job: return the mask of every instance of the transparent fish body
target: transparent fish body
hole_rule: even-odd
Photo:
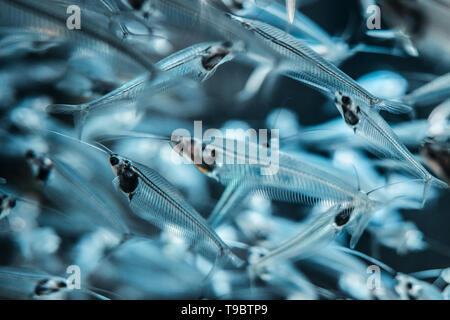
[[[206,255],[213,256],[221,263],[227,259],[237,266],[242,265],[242,260],[238,258],[207,223],[204,219],[183,197],[167,180],[154,170],[143,165],[113,156],[111,158],[111,164],[117,176],[113,181],[117,188],[128,195],[129,204],[135,214],[164,230],[166,230],[182,239],[187,240],[190,245]]]
[[[298,133],[286,138],[285,144],[287,148],[291,142],[298,141],[300,144],[320,150],[328,151],[351,147],[351,148],[360,149],[366,148],[365,140],[361,137],[354,135],[351,130],[348,130],[348,125],[343,122],[341,118],[337,118],[315,126],[301,128]],[[409,147],[417,147],[421,145],[429,133],[430,124],[425,120],[411,120],[411,121],[393,124],[390,126],[397,136],[400,142]]]
[[[439,187],[444,188],[448,187],[446,183],[432,176],[401,142],[390,126],[386,122],[378,113],[371,109],[358,106],[350,100],[346,102],[346,97],[338,93],[335,98],[335,103],[348,125],[353,129],[355,134],[362,137],[365,141],[369,142],[368,148],[378,155],[382,156],[386,156],[394,159],[403,161],[402,167],[418,178],[423,179],[424,183],[423,204],[427,197],[430,187],[432,183]]]
[[[289,33],[297,37],[306,37],[314,39],[330,47],[334,46],[334,43],[332,39],[325,30],[324,30],[309,18],[300,12],[294,7],[295,15],[291,23],[286,13],[287,7],[277,2],[248,0],[244,0],[241,5],[236,5],[236,2],[228,0],[222,0],[232,12],[238,16],[250,19],[255,19],[266,22],[279,28],[284,28],[288,29]]]
[[[377,239],[378,242],[388,247],[395,249],[398,254],[403,255],[411,252],[420,251],[426,249],[427,245],[423,238],[423,234],[420,232],[415,224],[409,221],[399,221],[401,222],[387,224],[377,227],[369,227],[369,229]]]
[[[200,144],[197,140],[182,139],[172,147],[175,151],[194,163],[200,171],[227,186],[222,196],[208,220],[214,226],[220,223],[235,205],[244,200],[249,193],[256,193],[273,200],[311,204],[319,201],[329,205],[344,202],[364,202],[368,199],[355,187],[332,173],[334,169],[324,169],[300,160],[282,152],[275,152],[278,156],[276,173],[265,171],[276,163],[266,156],[272,151],[265,147],[250,143],[243,142],[245,149],[240,149],[238,140],[225,140],[225,146],[214,142],[206,145]],[[258,155],[244,151],[260,149]],[[235,141],[237,147],[232,149],[226,146],[234,145]],[[211,154],[215,155],[211,159]]]
[[[338,91],[344,92],[351,97],[360,103],[373,109],[381,109],[396,113],[403,113],[408,112],[412,109],[404,103],[384,100],[374,96],[362,87],[354,80],[332,64],[328,62],[298,39],[281,30],[259,21],[232,16],[232,18],[249,30],[253,32],[257,37],[269,45],[286,59],[277,66],[277,71],[289,77],[309,85],[314,88],[331,97]]]
[[[425,281],[420,280],[406,274],[398,273],[395,278],[397,282],[395,286],[395,290],[401,300],[442,300],[443,298],[441,291],[435,286]]]
[[[109,300],[109,299],[89,289],[81,287],[79,290],[69,284],[65,278],[48,274],[44,272],[33,271],[25,268],[16,268],[2,267],[0,270],[0,294],[6,294],[6,297],[20,299],[55,299],[59,300],[64,299],[66,294],[71,291],[76,290],[92,296],[98,299],[105,300]]]
[[[404,101],[412,105],[428,105],[437,101],[450,97],[450,73],[447,73],[414,90],[403,97]]]
[[[276,52],[266,45],[256,40],[248,31],[244,30],[231,21],[224,12],[215,7],[212,1],[192,0],[150,0],[149,2],[152,9],[161,12],[166,19],[163,21],[167,24],[183,30],[195,30],[197,38],[201,33],[210,39],[218,39],[218,37],[224,40],[232,41],[241,40],[245,43],[245,49],[248,54],[254,56],[258,61],[271,62],[278,58]]]
[[[338,207],[331,207],[328,211],[313,217],[308,225],[299,234],[276,247],[254,263],[251,267],[257,270],[267,265],[294,257],[298,259],[314,252],[321,246],[325,245],[332,241],[341,228],[334,223],[335,216],[339,213]]]
[[[50,49],[58,46],[62,44],[61,40],[54,36],[25,31],[17,28],[8,28],[0,28],[0,34],[4,34],[0,41],[0,58],[10,57],[14,56],[16,58],[31,52],[34,53],[42,53]]]
[[[128,45],[110,33],[108,28],[104,28],[109,24],[109,18],[88,10],[83,11],[82,31],[74,30],[70,30],[66,24],[68,16],[66,12],[69,2],[71,6],[77,3],[62,1],[54,1],[47,3],[40,3],[28,0],[2,0],[0,3],[1,8],[0,13],[0,17],[1,25],[5,25],[9,27],[16,26],[23,29],[45,34],[56,35],[64,40],[69,44],[77,44],[75,49],[79,49],[80,54],[87,49],[103,59],[111,61],[120,70],[134,70],[136,71],[145,69],[155,75],[156,69],[149,56],[133,47]]]
[[[100,275],[104,273],[103,269],[107,266],[112,271],[108,274],[108,278],[116,283],[118,287],[133,287],[133,292],[130,296],[136,299],[168,299],[192,297],[193,299],[197,298],[200,293],[204,275],[194,266],[188,263],[187,259],[167,250],[161,241],[152,240],[144,241],[141,240],[137,241],[130,241],[124,244],[105,259],[101,260],[96,268],[93,272],[94,275]]]
[[[233,58],[232,47],[231,43],[209,42],[194,45],[173,54],[157,63],[156,65],[162,72],[151,80],[149,74],[144,74],[137,77],[124,84],[111,92],[99,98],[84,104],[76,105],[55,104],[47,107],[47,112],[62,113],[74,113],[76,126],[81,136],[81,129],[87,119],[89,112],[99,112],[104,109],[115,105],[121,108],[124,106],[133,107],[137,105],[145,105],[150,97],[163,92],[180,83],[180,78],[196,81],[204,81],[213,75],[219,66]]]

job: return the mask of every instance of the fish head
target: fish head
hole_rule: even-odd
[[[48,279],[42,279],[37,283],[35,287],[34,292],[35,295],[40,297],[47,296],[53,293],[55,293],[59,291],[64,288],[67,288],[67,284],[66,282],[62,280]]]
[[[342,228],[348,224],[352,219],[355,208],[353,205],[349,204],[344,204],[340,206],[339,211],[336,215],[335,214],[334,221],[335,227],[340,228]]]
[[[397,282],[396,287],[395,285],[395,290],[400,297],[404,300],[416,300],[419,298],[422,288],[419,281],[412,277],[402,273],[398,273],[395,278]]]
[[[110,164],[115,175],[119,178],[119,182],[118,187],[119,185],[120,190],[126,194],[131,194],[137,187],[139,183],[139,178],[132,165],[132,162],[129,160],[116,154],[112,154],[110,157]]]
[[[9,197],[7,203],[6,207],[8,208],[6,209],[12,209],[16,206],[17,202],[17,199],[13,197]]]
[[[238,14],[241,11],[249,8],[253,6],[254,4],[254,0],[222,0],[222,2],[227,8],[229,10],[234,13]]]
[[[359,123],[360,117],[360,108],[349,95],[344,94],[340,91],[335,93],[334,102],[339,111],[347,124],[348,125],[353,128]]]
[[[218,152],[217,148],[211,145],[206,145],[200,141],[191,137],[180,136],[176,137],[172,137],[170,144],[173,150],[178,154],[188,161],[188,163],[192,164],[201,172],[206,175],[210,177],[215,178],[215,171],[216,163]]]
[[[202,72],[198,75],[202,82],[206,80],[212,76],[219,66],[233,59],[236,53],[240,51],[240,47],[236,45],[229,41],[215,43],[206,48],[203,52],[201,56],[201,68]]]
[[[49,157],[44,155],[38,154],[30,149],[26,151],[25,156],[26,159],[33,171],[36,179],[41,182],[47,182],[50,175],[54,166],[53,161]]]

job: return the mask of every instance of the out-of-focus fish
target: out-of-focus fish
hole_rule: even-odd
[[[14,297],[17,299],[63,299],[65,294],[76,289],[97,299],[104,300],[108,300],[110,299],[93,291],[88,288],[81,288],[77,289],[74,285],[70,283],[64,277],[55,276],[42,272],[31,271],[24,268],[14,268],[2,267],[0,270],[0,294],[6,294],[6,297]]]
[[[309,225],[296,236],[288,240],[265,255],[254,263],[251,267],[257,272],[261,272],[261,268],[278,260],[284,260],[293,257],[299,259],[311,254],[322,246],[327,244],[349,223],[356,217],[355,208],[351,207],[344,207],[339,205],[331,208],[325,212],[319,214],[311,219]]]
[[[424,105],[428,105],[437,102],[441,101],[446,98],[450,97],[450,73],[447,73],[414,90],[403,97],[403,101],[411,105],[419,106]]]
[[[35,32],[39,34],[46,34],[60,38],[80,52],[84,50],[92,51],[99,59],[107,59],[122,71],[139,70],[147,69],[152,75],[156,74],[156,69],[150,57],[133,47],[127,44],[120,39],[110,33],[108,28],[104,27],[109,25],[109,17],[97,13],[91,10],[82,10],[83,14],[82,23],[82,31],[78,30],[70,30],[66,24],[68,16],[66,12],[68,7],[77,3],[73,1],[55,0],[45,3],[26,0],[2,0],[0,3],[0,25],[9,27],[14,26],[31,32]]]
[[[413,45],[417,48],[419,55],[424,57],[432,62],[438,70],[446,70],[443,72],[448,72],[450,68],[450,41],[446,31],[449,29],[450,13],[450,3],[446,0],[412,1],[404,0],[383,0],[379,2],[381,3],[383,20],[395,29],[400,30],[411,39]],[[441,58],[436,60],[436,56]]]
[[[258,20],[269,24],[280,29],[284,30],[295,37],[300,39],[315,51],[327,60],[337,65],[359,52],[366,52],[392,54],[399,54],[394,50],[389,48],[377,47],[361,43],[351,47],[341,38],[330,36],[327,32],[308,17],[300,12],[295,10],[295,7],[292,8],[295,15],[286,16],[286,9],[292,7],[286,7],[275,1],[271,1],[245,0],[237,2],[233,0],[222,0],[229,10],[234,14],[241,17]]]

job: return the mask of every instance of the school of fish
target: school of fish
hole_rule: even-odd
[[[450,45],[440,33],[450,31],[450,1],[369,0],[0,0],[0,299],[142,299],[445,300],[450,299],[450,84],[450,64],[446,58]]]

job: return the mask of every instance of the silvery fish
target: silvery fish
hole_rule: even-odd
[[[167,180],[154,170],[143,165],[129,160],[125,158],[112,154],[110,157],[110,164],[116,176],[114,183],[119,190],[127,195],[130,206],[135,214],[164,230],[166,230],[186,240],[195,248],[206,254],[214,254],[217,262],[221,265],[224,261],[228,260],[236,266],[241,266],[244,262],[233,253],[230,249],[207,223],[204,219],[183,197]]]
[[[6,297],[14,297],[17,299],[63,299],[65,294],[78,290],[83,293],[91,296],[97,299],[104,300],[108,300],[110,299],[88,288],[81,287],[77,289],[63,277],[54,276],[44,272],[31,271],[31,270],[24,268],[16,268],[0,267],[0,295],[7,294]]]
[[[209,42],[194,45],[173,54],[157,63],[156,65],[162,72],[151,81],[148,74],[144,74],[133,79],[111,92],[101,97],[84,104],[76,105],[54,104],[47,107],[47,112],[60,113],[73,113],[75,118],[75,125],[81,138],[82,128],[90,112],[95,112],[116,104],[120,108],[127,105],[143,104],[150,97],[177,85],[181,79],[189,79],[197,81],[204,81],[211,77],[220,65],[233,59],[234,55],[238,50],[236,46],[229,42]]]
[[[450,73],[447,73],[414,90],[403,97],[403,101],[411,105],[428,105],[433,103],[450,97]]]
[[[277,71],[282,74],[307,84],[322,92],[331,98],[339,91],[344,93],[370,109],[377,110],[384,110],[395,113],[406,113],[411,111],[411,107],[401,102],[384,100],[374,96],[363,88],[354,80],[332,64],[328,62],[299,40],[281,30],[262,22],[230,15],[231,18],[239,23],[246,29],[251,31],[260,39],[271,46],[275,50],[285,58],[277,67]]]
[[[348,96],[343,95],[340,91],[335,96],[335,103],[342,116],[349,127],[353,129],[354,133],[362,137],[371,143],[367,146],[377,154],[386,156],[403,161],[402,166],[414,175],[423,180],[424,184],[423,197],[422,205],[425,203],[429,190],[432,184],[441,188],[448,188],[447,184],[431,175],[423,166],[399,140],[399,139],[393,131],[380,115],[372,109],[361,107]]]

